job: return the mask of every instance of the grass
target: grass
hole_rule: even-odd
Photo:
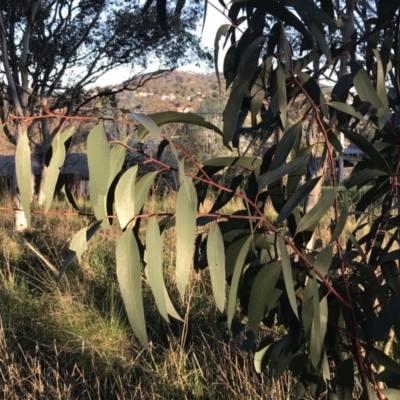
[[[180,302],[174,279],[174,255],[175,239],[173,230],[168,230],[165,235],[164,269],[167,288],[176,307],[185,322],[172,321],[169,325],[159,315],[150,289],[144,281],[143,292],[148,333],[152,350],[151,355],[144,351],[134,337],[128,324],[116,279],[115,246],[121,230],[115,225],[108,231],[99,231],[92,240],[80,263],[75,260],[57,286],[55,271],[59,270],[73,235],[87,223],[86,218],[34,215],[33,222],[35,229],[22,236],[12,234],[12,215],[4,213],[0,223],[0,336],[0,387],[5,399],[240,399],[292,399],[294,381],[286,372],[279,381],[269,381],[266,375],[256,375],[253,366],[252,355],[243,356],[236,340],[225,344],[225,326],[217,322],[218,312],[213,301],[208,270],[192,273],[185,304]],[[145,212],[173,211],[175,198],[169,196],[161,199],[152,198],[147,202]],[[330,237],[329,229],[330,215],[321,220],[318,236],[326,243]],[[243,207],[241,200],[234,199],[221,211],[227,214]],[[269,206],[266,213],[271,221],[276,220],[276,213]],[[355,229],[355,219],[349,217],[347,229]],[[10,199],[2,199],[1,204],[7,204]],[[88,204],[80,204],[88,209]]]
[[[22,236],[11,233],[12,215],[4,213],[0,223],[0,310],[0,387],[4,399],[247,399],[284,398],[293,391],[291,378],[287,374],[277,382],[269,382],[266,377],[257,375],[254,370],[251,356],[243,357],[236,342],[224,343],[225,326],[217,323],[218,312],[213,302],[208,271],[192,274],[185,305],[180,303],[174,280],[174,234],[168,230],[165,239],[165,279],[172,298],[185,323],[174,321],[169,325],[159,316],[149,286],[143,285],[148,332],[152,350],[151,355],[144,351],[134,337],[128,324],[116,280],[115,265],[115,245],[121,231],[115,226],[108,232],[100,231],[92,240],[80,263],[75,260],[57,287],[54,271],[59,270],[72,236],[88,222],[85,218],[34,215],[32,225],[36,228]],[[146,206],[148,212],[172,209],[174,202],[170,197],[157,201],[153,198]],[[238,204],[233,203],[226,206],[224,212],[237,208]],[[9,203],[4,198],[2,204]]]

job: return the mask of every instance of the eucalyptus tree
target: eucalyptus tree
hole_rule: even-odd
[[[118,176],[127,146],[127,139],[111,147],[101,123],[88,134],[88,152],[92,197],[98,200],[94,208],[96,222],[75,235],[61,273],[67,268],[75,255],[80,256],[97,229],[109,227],[113,203],[122,233],[116,248],[117,274],[126,311],[136,337],[149,351],[142,295],[142,274],[146,275],[160,313],[169,321],[171,317],[181,319],[165,289],[162,266],[164,231],[176,229],[176,286],[184,303],[191,263],[198,270],[208,267],[216,304],[233,335],[247,330],[241,349],[250,352],[255,339],[258,348],[254,355],[255,370],[277,380],[289,369],[295,383],[293,397],[300,400],[307,391],[315,398],[346,399],[399,399],[400,365],[395,355],[384,351],[383,343],[393,330],[397,349],[400,338],[399,218],[400,122],[399,114],[400,82],[400,1],[378,0],[374,3],[359,1],[354,3],[354,21],[366,29],[354,29],[349,41],[343,42],[341,29],[345,21],[346,4],[336,1],[244,0],[231,2],[226,12],[232,22],[218,29],[216,44],[223,35],[230,46],[224,60],[225,86],[230,90],[221,130],[196,114],[158,113],[151,116],[136,115],[140,122],[136,134],[140,141],[149,133],[161,140],[157,157],[147,157],[160,168],[136,180],[137,165]],[[200,165],[159,127],[175,122],[198,124],[221,135],[224,143],[231,150],[238,146],[240,134],[252,134],[255,156],[244,154],[213,158]],[[180,181],[175,212],[149,215],[141,212],[151,183],[158,172],[171,168],[158,159],[167,145],[176,157]],[[318,176],[306,181],[302,179],[311,154],[323,149],[330,169],[328,188],[315,205],[305,213],[300,205],[324,177]],[[365,153],[342,188],[338,184],[335,169],[334,151],[343,156],[340,133]],[[302,124],[314,119],[320,137],[318,144],[302,141]],[[211,211],[205,214],[197,212],[210,187],[218,190]],[[213,181],[212,176],[226,167],[234,171],[233,180],[225,185]],[[233,198],[242,199],[242,207],[231,215],[220,210]],[[321,87],[323,78],[335,81],[330,98],[326,98]],[[169,29],[168,21],[163,16],[165,2],[159,0],[157,6],[162,29]],[[288,110],[301,101],[301,110],[296,121],[288,119]],[[276,145],[265,150],[265,142],[279,130]],[[243,127],[244,117],[251,112],[253,127]],[[184,168],[189,160],[198,171],[196,175]],[[270,219],[267,207],[273,207],[278,217]],[[288,27],[295,32],[296,41],[289,41]],[[345,56],[348,74],[339,71]],[[52,177],[57,175],[57,164],[51,160]],[[140,225],[146,223],[146,236],[139,235]],[[240,36],[237,32],[244,21],[248,24]],[[313,234],[317,239],[313,248],[308,245]],[[29,185],[28,180],[21,174],[21,186]],[[353,198],[354,188],[361,193]],[[226,284],[230,289],[225,300]],[[20,161],[25,153],[21,146]],[[30,203],[25,193],[25,205]]]
[[[46,0],[12,1],[5,0],[0,3],[0,50],[1,54],[0,69],[0,119],[4,123],[13,115],[22,118],[4,126],[4,131],[10,143],[17,144],[26,129],[31,148],[41,157],[41,182],[38,202],[44,203],[43,186],[46,170],[45,155],[64,121],[54,125],[49,118],[43,118],[26,125],[26,118],[58,112],[68,115],[78,115],[82,108],[98,97],[115,95],[116,91],[136,89],[148,79],[186,63],[205,58],[208,54],[200,48],[199,39],[193,34],[199,15],[194,5],[186,10],[176,29],[171,31],[169,40],[158,25],[156,7],[151,7],[144,15],[138,1],[95,0]],[[131,78],[122,82],[118,89],[93,88],[97,79],[110,71],[116,70],[120,67],[130,68],[135,77],[147,70],[154,71],[131,86]],[[16,223],[16,229],[22,229],[27,225],[21,212],[21,221]],[[174,9],[166,9],[163,17],[172,20]],[[38,131],[40,140],[31,138]],[[21,208],[16,196],[16,208]]]

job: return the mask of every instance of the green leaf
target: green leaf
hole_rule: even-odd
[[[274,343],[274,339],[271,337],[267,337],[263,338],[257,350],[254,355],[254,365],[256,372],[260,374],[264,371],[268,364],[269,360],[273,347]]]
[[[312,365],[317,369],[320,363],[323,346],[326,330],[328,311],[327,301],[326,297],[323,297],[320,302],[319,295],[318,283],[314,270],[313,273],[313,314],[314,316],[311,329],[310,350],[310,357]]]
[[[368,264],[367,261],[366,256],[359,243],[351,231],[347,231],[347,235],[349,239],[350,240],[365,264],[367,265]]]
[[[165,286],[162,267],[163,261],[163,243],[156,217],[150,217],[148,223],[146,233],[146,275],[150,284],[158,310],[164,319],[169,322],[169,319],[167,310],[165,292],[164,290]]]
[[[87,248],[87,242],[92,238],[96,231],[100,228],[102,221],[97,221],[89,228],[84,228],[75,235],[72,240],[70,245],[68,254],[63,263],[57,280],[57,284],[59,282],[62,276],[77,254],[79,260],[80,262],[80,257]],[[82,234],[85,233],[85,235]]]
[[[31,192],[31,181],[32,173],[31,158],[31,154],[27,132],[23,132],[23,133],[19,139],[16,147],[15,162],[16,174],[18,185],[19,192],[21,201],[28,227],[30,226],[31,216],[30,206]]]
[[[367,73],[363,67],[359,63],[352,59],[349,63],[351,68],[351,73],[353,77],[353,82],[358,95],[362,101],[370,103],[374,108],[380,108],[384,106],[375,89]]]
[[[219,88],[220,93],[221,91],[221,85],[220,81],[218,64],[219,64],[218,58],[219,52],[219,43],[222,36],[225,36],[231,26],[230,24],[223,24],[218,28],[214,42],[214,60],[215,70],[218,82]]]
[[[381,270],[386,282],[394,292],[399,292],[400,290],[400,273],[399,269],[395,260],[385,262],[381,264]]]
[[[349,104],[337,101],[331,101],[327,104],[331,107],[339,111],[352,116],[360,120],[364,119],[363,118],[362,114],[356,111],[353,106],[349,105]]]
[[[261,268],[256,277],[252,286],[250,296],[248,310],[248,322],[251,329],[255,335],[257,335],[261,318],[264,316],[265,309],[269,298],[272,296],[274,289],[282,270],[282,263],[280,260],[265,265]]]
[[[47,171],[45,178],[44,185],[45,207],[45,213],[49,210],[53,200],[54,194],[55,189],[60,172],[60,169],[64,162],[66,154],[64,143],[62,142],[61,135],[56,135],[52,143],[52,156]]]
[[[395,361],[387,355],[382,351],[372,346],[369,350],[369,355],[377,365],[381,365],[385,367],[385,369],[390,371],[398,375],[400,375],[400,364]]]
[[[284,134],[282,138],[278,144],[276,148],[275,155],[271,163],[270,171],[274,170],[280,167],[285,164],[288,157],[296,142],[296,140],[301,133],[302,129],[302,124],[299,122],[290,127]]]
[[[337,384],[336,393],[339,400],[352,400],[353,398],[352,394],[353,390],[354,382],[354,369],[353,362],[354,362],[353,358],[349,358],[340,363],[337,369]]]
[[[204,165],[209,166],[221,167],[236,166],[247,167],[256,166],[260,166],[262,163],[262,159],[258,157],[219,157],[204,161]]]
[[[116,251],[117,277],[120,288],[123,301],[133,332],[144,348],[150,351],[148,343],[143,304],[141,277],[141,261],[138,246],[134,235],[131,229],[126,229],[120,238],[117,244]]]
[[[310,155],[303,155],[305,156],[298,157],[291,161],[272,171],[269,171],[261,175],[258,180],[258,186],[259,190],[261,190],[270,184],[277,181],[284,176],[294,171],[308,159]]]
[[[126,148],[120,144],[116,144],[111,148],[110,153],[110,167],[109,182],[109,186],[113,182],[115,178],[121,170],[126,156]]]
[[[328,26],[333,29],[336,29],[336,24],[330,16],[321,8],[316,5],[314,1],[308,0],[304,0],[300,1],[294,0],[284,0],[284,5],[292,7],[301,14],[304,13],[308,14],[312,19],[320,22],[323,24]]]
[[[384,118],[389,111],[389,102],[388,98],[386,85],[385,80],[386,82],[386,76],[385,72],[386,66],[383,65],[380,53],[377,49],[372,49],[372,53],[373,52],[377,61],[377,72],[376,87],[377,93],[382,103],[383,107],[378,108],[377,111],[379,119]],[[380,130],[384,126],[379,126]]]
[[[110,172],[110,152],[109,143],[102,123],[100,123],[90,130],[87,141],[87,153],[90,184],[90,197],[97,220],[103,220],[103,227],[109,227],[109,223],[107,218],[106,199],[108,189]]]
[[[134,210],[135,215],[139,214],[148,196],[149,191],[153,183],[155,178],[159,171],[153,171],[146,174],[141,178],[137,181],[134,192],[135,193]]]
[[[151,117],[145,114],[137,113],[131,113],[132,116],[149,132],[153,135],[153,137],[157,139],[160,138],[160,131],[159,127],[154,121]]]
[[[193,182],[190,178],[185,178],[187,181],[187,186],[188,190],[186,190],[185,185],[181,185],[178,192],[176,203],[176,279],[178,290],[183,301],[186,288],[188,281],[190,268],[192,264],[192,257],[195,239],[196,226],[197,194]]]
[[[374,272],[367,266],[360,263],[355,263],[355,266],[361,277],[367,282],[370,287],[376,294],[380,302],[382,307],[384,306],[388,306],[387,298],[384,290],[382,286]]]
[[[298,233],[307,230],[313,230],[324,216],[328,212],[334,201],[339,187],[334,187],[325,193],[325,194],[315,206],[307,213],[303,217],[298,224],[296,232]]]
[[[365,169],[357,173],[353,174],[348,178],[344,184],[347,189],[351,188],[355,186],[360,186],[373,179],[380,176],[386,176],[389,174],[388,173],[380,170],[372,169]]]
[[[132,219],[135,215],[135,198],[136,192],[135,188],[136,184],[136,177],[138,168],[137,164],[126,171],[119,180],[115,190],[115,206],[116,212],[121,229],[125,229],[128,224]]]
[[[343,202],[339,217],[338,222],[334,229],[330,242],[331,243],[335,242],[340,236],[342,233],[346,225],[348,216],[349,206],[348,197],[347,193],[343,193]]]
[[[318,177],[312,179],[308,181],[297,189],[295,193],[291,195],[280,211],[274,226],[277,227],[290,216],[295,208],[308,196],[318,183],[322,177]]]
[[[86,227],[76,233],[71,241],[69,248],[69,250],[74,251],[79,261],[80,263],[82,254],[86,251],[88,247],[87,244],[87,231]]]
[[[225,261],[224,244],[221,232],[218,224],[212,224],[207,239],[207,258],[210,271],[211,282],[213,293],[217,306],[221,313],[223,313],[225,301]]]
[[[327,275],[330,268],[333,256],[333,244],[323,248],[317,256],[314,262],[314,266],[323,276]]]
[[[385,172],[391,176],[391,169],[384,158],[374,146],[365,138],[361,134],[345,129],[340,129],[347,138],[367,155],[375,164],[379,169]]]
[[[253,236],[249,236],[244,242],[241,248],[238,248],[238,255],[235,261],[233,276],[231,282],[228,301],[227,316],[227,322],[230,329],[232,321],[236,308],[237,302],[237,292],[240,279],[245,261],[249,248]]]
[[[287,118],[287,101],[286,80],[285,71],[280,62],[278,60],[277,64],[276,75],[277,84],[277,88],[279,107],[280,118],[282,123],[283,130],[285,130]]]
[[[233,3],[247,3],[261,10],[266,12],[283,21],[289,25],[293,27],[305,36],[309,36],[309,33],[304,25],[295,14],[287,9],[282,5],[275,0],[271,0],[267,2],[263,0],[252,0],[247,2],[242,0],[234,0]]]
[[[219,128],[212,124],[208,122],[202,117],[195,114],[189,113],[183,113],[171,111],[167,111],[148,115],[155,123],[159,127],[171,123],[186,123],[195,125],[203,127],[214,131],[220,135],[223,136],[222,132]],[[149,132],[148,128],[142,124],[140,124],[137,132],[139,140],[142,140]]]
[[[379,391],[389,400],[396,400],[400,399],[400,390],[394,389],[388,388],[390,389],[383,389]]]
[[[297,304],[294,288],[294,284],[293,280],[292,269],[290,258],[284,240],[279,235],[278,239],[281,253],[282,265],[284,280],[287,295],[292,309],[298,320],[299,318]]]
[[[324,34],[322,33],[315,23],[311,23],[310,28],[311,31],[319,47],[325,56],[329,64],[333,63],[332,62],[332,55]]]

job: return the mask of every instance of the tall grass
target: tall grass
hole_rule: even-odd
[[[254,373],[251,356],[243,356],[236,341],[225,343],[225,326],[217,322],[218,313],[213,301],[208,271],[192,273],[186,305],[180,303],[174,280],[174,233],[168,230],[165,239],[165,277],[169,292],[184,322],[173,321],[169,325],[159,316],[149,287],[143,283],[145,310],[152,353],[145,352],[134,338],[128,324],[116,280],[115,245],[120,232],[115,225],[109,231],[96,233],[80,263],[74,261],[58,285],[56,273],[60,268],[72,236],[88,222],[84,217],[74,217],[33,215],[33,229],[22,236],[12,233],[12,215],[4,212],[0,224],[0,391],[4,399],[243,399],[287,398],[293,389],[293,383],[287,374],[276,383]],[[173,210],[174,200],[171,196],[150,200],[146,205],[147,212]],[[233,202],[225,207],[225,213],[239,207],[239,203]],[[8,205],[9,198],[1,199],[2,205]],[[59,203],[58,208],[66,207]]]

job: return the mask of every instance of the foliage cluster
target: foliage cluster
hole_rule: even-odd
[[[96,220],[75,235],[70,244],[70,251],[61,269],[61,275],[75,257],[81,258],[91,237],[100,229],[110,229],[114,210],[121,232],[116,248],[116,273],[125,308],[135,335],[146,350],[150,351],[144,312],[142,277],[146,277],[161,315],[167,320],[183,320],[165,285],[163,266],[164,239],[172,228],[176,233],[175,286],[182,302],[186,300],[191,264],[198,270],[208,267],[215,301],[231,332],[248,328],[245,342],[249,350],[262,327],[281,327],[284,336],[265,335],[258,344],[254,359],[256,371],[278,380],[287,369],[296,381],[294,398],[299,399],[309,392],[314,398],[353,399],[399,399],[400,366],[388,349],[395,338],[394,350],[400,341],[399,214],[398,194],[400,162],[399,140],[400,57],[399,48],[400,28],[399,1],[378,0],[374,8],[369,2],[297,1],[233,1],[227,11],[232,24],[223,25],[218,32],[216,43],[223,35],[231,45],[225,58],[224,75],[230,95],[225,108],[222,130],[194,114],[167,112],[150,115],[134,114],[139,124],[134,134],[141,141],[149,132],[160,141],[157,157],[148,156],[148,161],[158,165],[158,169],[137,179],[138,165],[119,175],[127,150],[134,151],[126,139],[109,141],[101,122],[89,132],[87,143],[91,198]],[[238,147],[241,134],[252,134],[255,154],[212,158],[200,164],[160,127],[170,123],[189,123],[213,130],[229,149]],[[159,171],[173,168],[158,159],[167,145],[176,159],[180,183],[174,211],[145,213],[143,207],[152,183]],[[363,156],[343,188],[337,185],[334,150],[342,156],[341,134],[363,151]],[[53,144],[45,190],[48,211],[65,154],[64,144],[73,133],[71,128],[57,135]],[[25,132],[17,146],[17,171],[23,207],[29,219],[29,146]],[[323,175],[309,177],[304,183],[301,176],[317,158],[331,170],[330,188],[319,198]],[[301,94],[305,99],[298,121],[294,124],[288,120],[288,109]],[[333,74],[338,78],[328,100],[319,85],[323,77]],[[229,167],[235,173],[227,186],[214,182],[213,175]],[[210,212],[201,213],[198,208],[206,199],[210,187],[218,190]],[[242,208],[231,214],[221,210],[233,197],[242,200]],[[349,189],[372,185],[359,199],[349,202]],[[317,226],[325,216],[331,216],[324,229],[328,233],[321,238]],[[303,124],[318,140],[301,141]],[[364,29],[346,33],[349,21],[360,23]],[[277,144],[262,153],[262,146],[273,135]],[[242,124],[250,111],[254,124],[248,129]],[[356,225],[347,231],[346,226],[350,215],[355,215]],[[278,217],[272,221],[266,212],[270,203]],[[233,322],[239,300],[241,316],[239,325]],[[242,23],[248,25],[237,41],[236,31]],[[196,175],[186,169],[188,161],[196,168]],[[139,232],[144,223],[146,232],[143,238]]]

